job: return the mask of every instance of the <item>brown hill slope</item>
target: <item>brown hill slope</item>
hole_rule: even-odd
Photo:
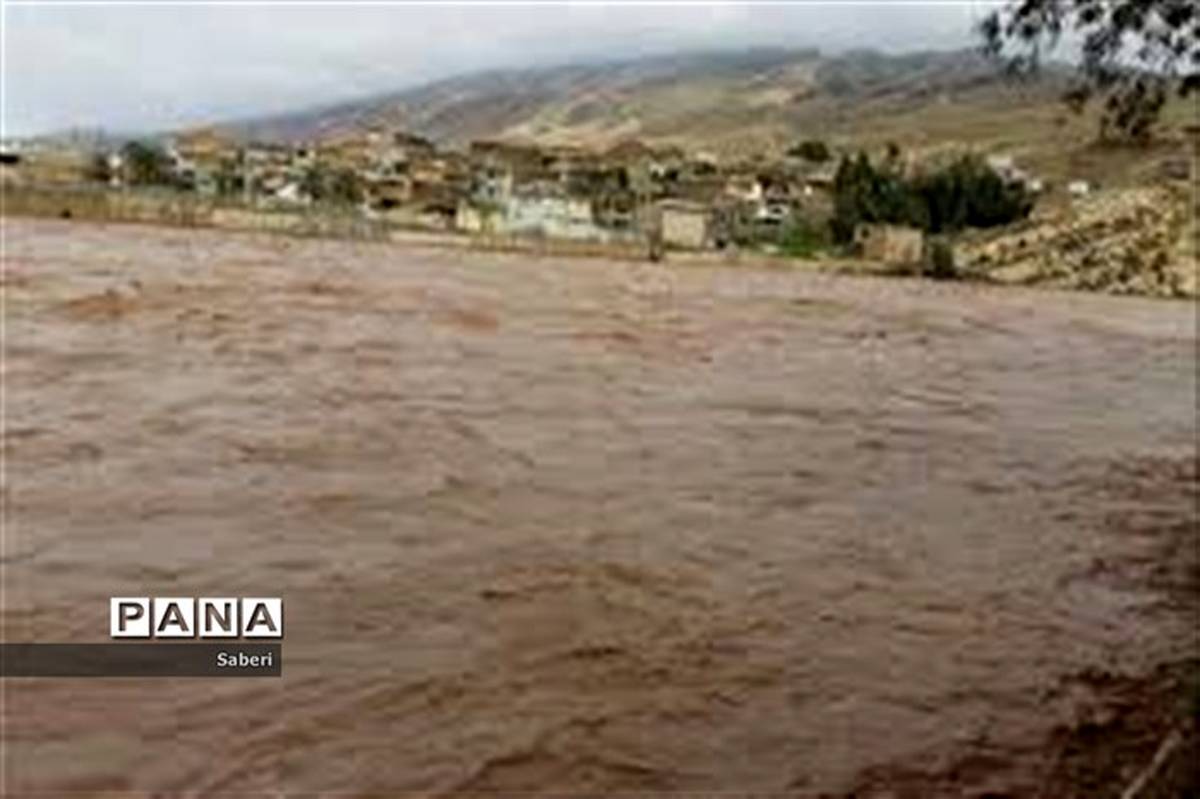
[[[813,49],[759,49],[742,51],[690,53],[599,63],[473,73],[390,94],[226,126],[241,137],[276,139],[315,139],[382,126],[403,128],[454,146],[482,137],[604,148],[629,137],[729,157],[777,155],[800,138],[819,137],[844,150],[863,148],[878,152],[891,141],[917,157],[971,149],[1010,154],[1035,174],[1055,184],[1082,179],[1096,186],[1112,187],[1153,184],[1161,159],[1187,157],[1182,126],[1200,122],[1195,104],[1177,100],[1168,103],[1157,142],[1150,148],[1097,147],[1097,119],[1070,114],[1060,101],[1070,75],[1065,67],[1050,65],[1037,81],[1013,84],[974,50],[893,55],[861,50],[828,57]]]
[[[481,137],[535,139],[542,142],[605,145],[627,137],[728,151],[780,146],[800,135],[854,137],[875,120],[886,120],[928,109],[971,108],[974,115],[1000,114],[1052,102],[1060,82],[1056,73],[1036,85],[1015,88],[1001,80],[994,67],[970,51],[920,53],[896,56],[864,51],[830,57],[813,50],[760,49],[734,52],[706,52],[601,63],[474,73],[387,95],[233,125],[241,135],[266,138],[316,138],[377,125],[395,125],[454,144]]]

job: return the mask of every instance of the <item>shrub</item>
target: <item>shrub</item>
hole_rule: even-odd
[[[822,140],[811,139],[796,144],[788,150],[788,155],[813,162],[823,162],[827,161],[831,158],[831,154],[826,144]]]
[[[779,247],[782,253],[789,256],[801,258],[811,258],[828,245],[827,237],[821,228],[801,218],[794,220],[785,227],[780,238]]]
[[[344,205],[349,204],[356,204],[362,201],[364,194],[363,182],[354,171],[346,168],[334,169],[319,165],[313,165],[301,178],[301,189],[306,195],[319,202]]]

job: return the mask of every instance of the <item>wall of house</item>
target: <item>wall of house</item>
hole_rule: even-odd
[[[708,226],[706,216],[702,213],[678,211],[664,208],[661,214],[662,239],[665,245],[690,249],[702,249],[708,244]]]
[[[465,202],[460,202],[456,210],[455,223],[455,229],[465,232],[477,234],[494,232],[497,228],[496,219],[498,215],[495,211]]]
[[[554,238],[604,240],[608,238],[607,231],[597,226],[593,219],[590,203],[586,201],[557,198],[513,198],[506,205],[502,222],[502,232],[518,234],[532,234]]]
[[[924,238],[922,231],[916,229],[887,225],[862,225],[856,232],[856,240],[864,258],[895,264],[908,264],[920,262],[923,256]]]

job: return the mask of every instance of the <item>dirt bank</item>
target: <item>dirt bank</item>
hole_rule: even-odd
[[[1133,295],[1195,298],[1200,291],[1197,255],[1200,242],[1193,188],[1189,185],[1168,185],[1160,187],[1105,191],[1064,205],[1043,209],[1028,221],[1010,227],[974,233],[959,245],[960,262],[972,274],[1002,283],[1017,283]]]
[[[8,640],[106,640],[109,596],[284,596],[288,621],[283,679],[268,681],[7,681],[5,774],[10,792],[392,794],[731,792],[799,796],[1067,796],[1091,779],[1133,779],[1174,724],[1156,698],[1110,714],[1110,703],[1160,690],[1196,651],[1193,606],[1177,598],[1196,572],[1168,550],[1172,534],[1195,527],[1195,309],[1192,303],[699,266],[687,269],[176,229],[6,220],[8,520],[3,549]],[[1118,721],[1140,731],[1108,767],[1079,748]]]

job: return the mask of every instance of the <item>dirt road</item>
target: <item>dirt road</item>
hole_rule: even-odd
[[[1169,532],[1195,523],[1195,305],[1183,303],[720,268],[680,268],[148,228],[6,220],[8,521],[4,542],[7,640],[107,640],[109,596],[284,596],[287,612],[284,677],[277,680],[7,681],[5,774],[9,791],[115,791],[446,795],[493,791],[751,791],[836,796],[893,767],[933,773],[964,761],[963,784],[1034,792],[1047,767],[1036,745],[1086,707],[1098,673],[1135,677],[1196,652],[1187,612],[1167,591],[1179,576],[1160,558]]]

